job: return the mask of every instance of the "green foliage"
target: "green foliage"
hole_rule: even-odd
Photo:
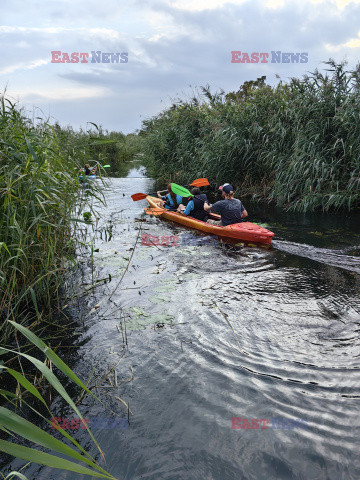
[[[91,221],[91,212],[84,212],[83,215],[84,221],[89,222]]]
[[[19,363],[18,371],[9,367],[4,364],[0,364],[0,376],[2,385],[7,385],[9,389],[14,385],[13,391],[0,389],[0,393],[7,406],[0,406],[0,429],[12,435],[13,441],[0,440],[0,451],[19,458],[29,461],[98,478],[114,479],[114,477],[105,471],[87,451],[67,432],[60,427],[56,429],[61,439],[35,424],[25,419],[24,407],[30,407],[38,417],[38,423],[52,425],[51,419],[46,420],[38,406],[45,407],[50,418],[51,413],[37,383],[42,378],[42,388],[45,384],[55,390],[80,419],[85,422],[78,408],[68,394],[51,367],[52,365],[58,369],[71,381],[93,396],[91,392],[68,366],[60,359],[56,353],[31,331],[18,323],[10,321],[11,327],[24,335],[31,345],[38,348],[46,356],[45,361],[41,361],[36,357],[16,350],[5,348],[0,348],[0,355],[6,355],[6,364]],[[22,365],[23,360],[30,362],[36,369],[35,381],[31,383],[22,373],[27,367]],[[96,446],[100,454],[103,454],[90,429],[87,428],[90,438]],[[5,478],[26,478],[21,473],[13,472]],[[21,445],[24,440],[31,443],[32,447]],[[40,450],[41,447],[49,449],[51,453],[46,453]],[[15,384],[10,380],[9,375],[16,380]]]
[[[70,126],[62,128],[59,124],[55,124],[54,131],[62,147],[64,156],[69,159],[75,160],[76,165],[80,170],[87,162],[91,165],[100,167],[98,172],[100,175],[104,174],[104,167],[106,163],[110,163],[110,169],[107,173],[111,172],[111,175],[121,174],[126,168],[126,164],[134,159],[135,155],[139,153],[141,149],[141,139],[136,133],[125,135],[119,132],[103,130],[101,126],[91,122],[89,122],[91,129],[87,131],[82,130],[74,131]]]
[[[78,171],[88,158],[89,134],[86,145],[85,139],[75,134],[44,122],[34,125],[14,104],[0,96],[0,340],[5,343],[10,330],[6,319],[10,318],[24,321],[36,318],[40,321],[44,317],[49,317],[56,306],[60,293],[60,288],[68,260],[73,260],[78,240],[74,234],[79,221],[84,222],[83,218],[77,219],[73,207],[80,195],[84,207],[92,197],[101,195],[102,183],[97,182],[84,192],[78,178]],[[100,168],[100,175],[105,171]]]
[[[95,124],[90,132],[75,132],[70,128],[63,128],[38,119],[36,124],[30,121],[21,110],[4,97],[0,97],[0,356],[0,384],[5,387],[0,389],[2,400],[0,408],[0,429],[12,436],[11,441],[0,439],[0,451],[25,460],[98,478],[113,479],[68,432],[61,429],[54,435],[25,419],[30,409],[41,417],[39,421],[46,425],[46,419],[43,415],[44,410],[51,416],[43,391],[54,390],[80,419],[81,413],[73,400],[68,394],[54,371],[54,367],[86,393],[92,393],[58,355],[23,324],[47,325],[51,319],[52,312],[60,306],[61,288],[69,263],[74,263],[76,250],[82,241],[77,232],[79,224],[91,221],[93,198],[101,201],[103,182],[79,183],[79,169],[86,163],[98,164],[98,174],[102,177],[108,169],[102,167],[111,152],[115,140],[107,138]],[[21,472],[12,472],[6,478],[27,479]],[[90,438],[103,454],[89,429]],[[40,451],[42,447],[50,449],[50,453]],[[90,211],[82,213],[87,206]],[[44,361],[38,358],[44,354]],[[74,205],[81,205],[77,210]],[[37,355],[32,352],[38,349]],[[58,435],[63,437],[61,442]]]
[[[211,94],[209,86],[202,88],[202,95],[185,102],[181,101],[159,115],[144,122],[140,134],[147,167],[151,174],[165,181],[187,182],[189,178],[206,177],[221,182],[230,181],[241,190],[241,195],[250,194],[259,199],[274,201],[277,205],[299,211],[307,211],[320,208],[324,210],[344,208],[351,210],[360,204],[360,67],[353,71],[345,71],[345,63],[337,64],[331,59],[327,64],[329,73],[324,75],[317,71],[301,79],[292,79],[287,85],[280,82],[274,87],[265,84],[265,76],[245,83],[237,92]]]

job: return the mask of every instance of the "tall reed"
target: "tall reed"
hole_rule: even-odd
[[[63,275],[69,262],[74,260],[74,255],[78,239],[74,232],[81,218],[76,218],[74,207],[80,194],[85,200],[100,194],[101,184],[85,192],[81,187],[78,176],[79,167],[88,161],[89,149],[80,143],[76,137],[43,121],[36,125],[27,118],[23,111],[3,96],[0,100],[0,341],[4,344],[11,330],[8,320],[26,321],[31,318],[40,321],[51,314],[58,306]],[[88,144],[92,143],[88,134]]]
[[[76,211],[77,200],[90,205],[92,198],[102,198],[102,183],[93,183],[91,187],[84,189],[79,180],[79,168],[90,161],[98,164],[100,177],[104,172],[100,162],[107,158],[103,147],[106,143],[95,125],[95,131],[85,133],[39,121],[35,124],[29,120],[23,111],[3,96],[0,100],[0,382],[0,428],[10,438],[0,440],[0,451],[24,460],[99,478],[114,479],[69,433],[61,429],[49,432],[51,403],[43,397],[44,392],[53,390],[62,400],[81,419],[81,414],[73,399],[69,396],[57,375],[64,376],[90,395],[94,395],[56,353],[33,332],[36,324],[48,324],[52,314],[60,306],[61,288],[68,265],[76,261],[76,249],[81,240],[77,232],[78,223],[84,221]],[[27,420],[30,410],[39,416],[38,421],[42,428]],[[22,473],[13,472],[6,478],[26,478]],[[89,435],[102,455],[100,448],[89,429]],[[43,452],[42,448],[50,449],[50,453]]]
[[[222,182],[231,180],[242,193],[273,202],[280,206],[299,211],[309,211],[318,208],[325,210],[342,208],[350,210],[359,206],[360,194],[360,68],[346,72],[344,63],[338,64],[331,60],[326,64],[330,73],[324,74],[317,71],[301,79],[293,79],[287,84],[280,82],[274,87],[265,84],[265,77],[247,82],[236,92],[211,94],[209,87],[202,87],[201,93],[185,101],[180,101],[151,119],[144,121],[141,133],[145,157],[149,171],[161,179],[188,183],[188,179],[206,176],[215,181]]]
[[[39,349],[34,356],[17,349],[9,348],[0,348],[0,356],[4,361],[0,362],[0,376],[1,382],[0,397],[2,401],[0,408],[0,430],[8,434],[10,438],[5,440],[0,437],[0,451],[28,462],[32,462],[58,469],[66,470],[95,478],[104,478],[110,480],[116,479],[103,468],[98,463],[76,440],[74,436],[54,422],[49,403],[44,397],[44,391],[51,389],[62,399],[64,405],[73,411],[81,425],[86,427],[86,422],[74,401],[69,395],[59,378],[59,372],[68,380],[80,387],[84,393],[96,398],[92,392],[60,358],[55,352],[30,330],[20,324],[10,321],[10,324],[20,336],[25,338],[35,350]],[[89,427],[86,429],[92,441],[103,458],[103,454]],[[31,365],[36,372],[34,376],[27,374],[28,367],[22,363]],[[36,423],[26,420],[31,409],[31,414],[36,416]],[[26,479],[20,472],[13,472],[15,477]],[[11,474],[5,478],[12,478]],[[49,451],[44,453],[43,448]]]

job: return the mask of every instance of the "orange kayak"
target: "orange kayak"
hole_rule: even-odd
[[[274,233],[259,225],[249,222],[243,222],[227,226],[219,226],[198,220],[180,213],[161,208],[159,203],[160,199],[151,196],[147,196],[146,199],[151,207],[158,208],[164,211],[159,216],[166,219],[200,231],[208,234],[212,234],[225,239],[233,239],[244,242],[263,244],[270,244]],[[216,219],[220,219],[220,216],[215,214],[210,214],[210,218]]]

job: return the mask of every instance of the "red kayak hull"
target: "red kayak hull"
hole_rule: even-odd
[[[203,233],[216,235],[221,238],[236,240],[247,243],[266,244],[270,246],[274,233],[259,225],[249,222],[243,222],[227,226],[228,227],[213,225],[176,212],[168,211],[167,209],[161,209],[164,211],[159,216],[166,219],[203,232]],[[147,196],[146,199],[151,207],[157,208],[161,208],[159,204],[159,199],[155,197]],[[221,218],[217,215],[211,214],[212,218]]]

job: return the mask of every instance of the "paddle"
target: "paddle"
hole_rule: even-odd
[[[185,198],[193,196],[190,191],[183,187],[174,183],[171,183],[171,188],[174,194],[179,195],[182,197],[186,197]]]
[[[172,184],[172,191],[176,194],[186,198],[190,197],[194,197],[194,195],[188,190],[186,188],[173,183]],[[195,197],[199,200],[205,203],[207,202],[207,201],[197,197]]]
[[[205,178],[201,178],[193,181],[189,186],[197,187],[206,186],[210,185],[207,179]],[[158,192],[154,192],[151,194],[137,193],[130,196],[132,197],[133,201],[137,201],[145,199],[148,196],[154,194]],[[179,192],[178,194],[182,196],[187,196],[185,197],[191,196],[191,193],[184,187],[177,186],[177,187],[182,188],[184,188],[186,192],[186,195],[181,195]],[[168,191],[164,190],[160,193]],[[175,185],[177,184],[173,184],[171,185]]]
[[[150,215],[159,216],[163,213],[164,213],[164,209],[160,208],[153,207],[151,208],[145,208],[144,210],[146,214]]]
[[[208,186],[210,185],[209,181],[205,178],[201,178],[193,181],[189,186],[195,187]]]
[[[186,198],[190,197],[194,197],[194,195],[188,190],[184,187],[181,186],[174,183],[171,183],[171,188],[173,192],[177,195],[179,195]],[[155,207],[151,208],[145,208],[144,210],[146,214],[160,216],[163,212],[164,214],[164,209],[162,208],[158,208]],[[136,195],[143,195],[141,194],[136,194],[132,196],[132,198]],[[201,181],[205,180],[208,181],[205,179],[198,179]]]
[[[186,198],[190,197],[194,197],[194,195],[188,190],[186,188],[173,183],[172,182],[171,187],[173,192],[177,195],[179,195]],[[204,203],[204,204],[207,203],[207,200],[204,200],[198,197],[196,197],[196,198]]]
[[[131,198],[134,200],[132,201],[137,201],[145,199],[148,196],[150,196],[158,192],[153,192],[152,194],[148,194],[138,193],[131,195]],[[167,192],[167,190],[162,190],[164,191],[160,191],[160,193]]]
[[[171,183],[171,188],[173,192],[177,195],[184,196],[186,197],[193,196],[186,188],[178,185],[174,183]],[[154,207],[150,208],[145,208],[144,210],[146,214],[152,215],[159,216],[163,213],[164,213],[164,208],[159,208]],[[139,196],[144,194],[138,193],[140,194],[136,194],[132,195],[133,200],[135,196]]]

